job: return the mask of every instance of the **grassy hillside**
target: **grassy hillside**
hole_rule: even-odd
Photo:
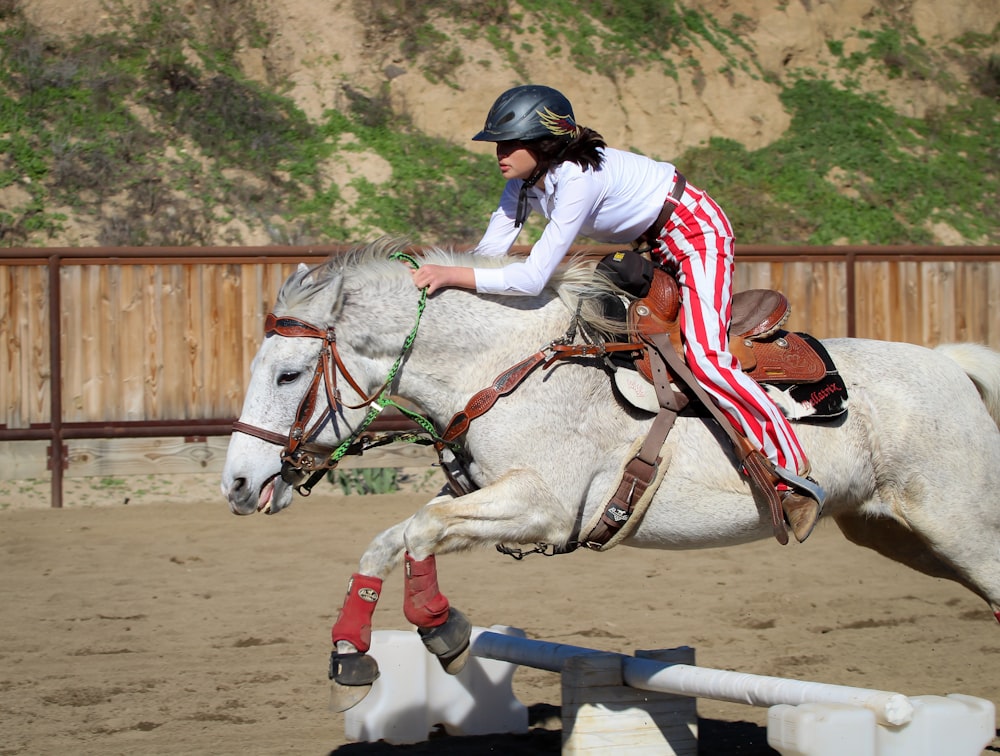
[[[257,0],[211,0],[197,17],[185,16],[176,0],[155,0],[138,16],[123,3],[107,6],[116,31],[99,36],[55,37],[28,22],[17,0],[0,0],[0,245],[41,246],[65,241],[68,228],[89,227],[96,245],[245,243],[248,229],[265,229],[272,243],[355,242],[380,233],[402,234],[422,244],[475,242],[502,186],[493,160],[417,130],[406,115],[393,110],[386,90],[345,87],[347,106],[310,119],[286,93],[285,82],[257,83],[240,67],[239,49],[268,47],[271,32]],[[887,22],[850,54],[833,41],[828,50],[837,59],[837,81],[822,72],[800,71],[779,84],[792,125],[778,141],[755,151],[728,139],[714,139],[672,159],[727,207],[743,243],[931,243],[933,224],[945,224],[966,243],[1000,243],[1000,56],[995,55],[998,28],[968,35],[943,49],[930,49],[910,27]],[[356,6],[369,34],[393,43],[432,82],[448,88],[472,44],[500,50],[513,71],[522,71],[530,39],[545,39],[547,55],[561,57],[578,70],[627,81],[632,70],[654,68],[667,78],[698,63],[689,54],[692,45],[712,45],[733,66],[752,67],[753,55],[739,31],[673,2],[533,0],[483,2],[374,0]],[[918,120],[895,112],[882,92],[865,91],[851,73],[875,65],[889,76],[941,83],[944,60],[961,65],[966,81],[943,82],[960,93],[955,103]],[[384,170],[333,181],[330,166],[358,164],[375,159]]]

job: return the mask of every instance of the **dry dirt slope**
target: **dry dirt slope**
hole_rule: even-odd
[[[634,65],[634,74],[611,78],[578,70],[562,56],[547,54],[529,12],[520,26],[533,51],[516,56],[524,77],[495,49],[481,40],[464,43],[463,62],[446,82],[433,83],[421,72],[420,61],[409,60],[398,50],[398,40],[367,40],[363,8],[369,4],[338,0],[257,0],[258,13],[274,33],[266,48],[243,48],[242,63],[248,72],[264,81],[288,80],[291,94],[308,115],[319,117],[326,108],[344,107],[342,85],[373,92],[387,84],[396,108],[409,113],[420,130],[464,143],[478,128],[496,93],[526,78],[564,88],[582,119],[598,120],[609,141],[649,152],[674,154],[714,136],[729,137],[752,149],[773,141],[788,125],[778,97],[779,86],[801,71],[819,72],[836,79],[849,74],[837,71],[831,44],[842,43],[842,56],[864,48],[885,24],[907,24],[931,48],[944,48],[968,33],[988,33],[1000,23],[1000,3],[977,0],[908,0],[890,3],[877,0],[839,0],[832,2],[757,0],[691,0],[681,4],[709,15],[725,27],[739,29],[743,51],[730,44],[727,54],[746,64],[747,70],[734,69],[733,60],[705,43],[670,53],[679,64],[689,57],[693,64],[679,67],[676,81],[657,67]],[[22,0],[29,19],[58,35],[97,32],[110,23],[103,0]],[[862,90],[883,91],[900,112],[919,117],[929,109],[953,101],[956,89],[917,79],[889,78],[872,67],[857,74]],[[965,83],[968,74],[955,66],[956,82]],[[139,9],[146,0],[127,0]],[[447,19],[436,19],[447,32]],[[462,34],[448,35],[461,42]]]
[[[246,32],[237,57],[246,74],[290,94],[310,119],[319,119],[327,108],[347,109],[348,90],[386,99],[397,113],[405,113],[420,131],[488,152],[489,146],[468,143],[496,94],[510,85],[528,80],[552,84],[569,94],[581,121],[598,126],[610,143],[669,158],[714,136],[735,140],[752,150],[773,142],[787,129],[790,119],[779,98],[780,89],[801,75],[841,80],[849,77],[861,91],[878,92],[901,114],[918,117],[949,103],[969,84],[969,72],[960,61],[961,40],[969,34],[995,35],[1000,19],[1000,2],[975,0],[840,0],[833,2],[758,0],[686,0],[675,5],[698,13],[714,25],[708,34],[668,48],[669,73],[661,66],[625,58],[612,76],[585,72],[566,57],[571,38],[557,50],[540,32],[548,21],[512,3],[500,3],[508,20],[488,30],[513,50],[512,55],[480,38],[470,39],[467,28],[443,15],[431,16],[459,61],[443,76],[427,76],[435,50],[407,51],[401,33],[379,34],[372,20],[379,11],[391,19],[413,5],[386,0],[212,0],[181,5],[184,12],[201,20],[195,28],[208,29],[222,17],[254,19],[267,29],[252,45]],[[109,30],[114,17],[104,0],[19,0],[28,20],[57,35],[78,35]],[[935,75],[888,75],[886,67],[873,60],[847,71],[842,62],[854,54],[868,55],[874,40],[887,29],[899,29],[934,53],[927,61]],[[383,181],[388,167],[378,156],[361,154],[347,163],[332,163],[327,170],[339,187],[361,174]],[[70,223],[64,238],[45,242],[94,244],[93,239]],[[120,6],[134,8],[137,19],[146,17],[153,0],[121,0]],[[247,244],[272,242],[263,231],[239,228]],[[18,205],[17,187],[9,187],[4,204]],[[942,229],[938,241],[956,243],[963,240]],[[996,42],[984,55],[999,53]]]

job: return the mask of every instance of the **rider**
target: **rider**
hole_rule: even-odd
[[[458,287],[491,294],[538,295],[579,234],[605,243],[626,243],[642,239],[652,242],[652,260],[673,269],[682,291],[680,322],[687,365],[724,414],[779,470],[779,475],[792,483],[808,473],[809,463],[787,419],[754,380],[745,375],[728,349],[734,258],[734,234],[725,213],[707,193],[686,182],[674,165],[608,147],[600,134],[577,123],[569,100],[560,92],[547,86],[527,85],[513,88],[501,94],[488,113],[484,127],[472,140],[495,142],[500,172],[508,182],[475,253],[491,256],[505,255],[514,243],[529,212],[536,209],[549,221],[526,259],[494,269],[424,264],[412,273],[414,283],[431,294],[442,287]],[[777,486],[785,513],[796,539],[802,542],[811,532],[820,514],[822,503],[780,481]]]

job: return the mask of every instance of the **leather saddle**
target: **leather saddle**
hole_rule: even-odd
[[[681,294],[676,280],[667,271],[656,268],[647,295],[632,302],[626,314],[630,341],[645,345],[634,359],[636,370],[614,371],[619,391],[636,406],[656,413],[650,429],[638,452],[625,465],[619,484],[598,520],[581,540],[586,547],[601,550],[614,544],[631,525],[634,513],[641,519],[643,509],[637,509],[635,491],[640,491],[639,504],[644,504],[646,491],[658,487],[659,453],[675,419],[693,397],[699,400],[731,438],[741,468],[748,478],[755,501],[770,515],[775,537],[782,545],[788,542],[782,501],[775,487],[780,478],[773,465],[718,409],[696,381],[685,360],[680,330]],[[822,419],[846,412],[846,389],[823,346],[811,336],[787,332],[781,329],[791,311],[786,297],[778,291],[757,289],[736,293],[732,301],[729,348],[749,376],[760,382],[772,383],[795,399],[795,391],[807,391],[810,413]],[[625,394],[619,376],[637,373],[655,388],[655,406],[644,406]],[[812,401],[821,394],[834,396],[834,400],[818,414]],[[815,390],[823,382],[823,391]]]
[[[733,297],[729,344],[730,351],[749,376],[762,383],[808,384],[822,380],[828,371],[823,358],[810,343],[800,335],[781,328],[790,314],[790,303],[782,293],[767,289],[753,289],[735,293]],[[680,330],[681,293],[676,279],[665,270],[656,268],[648,296],[631,302],[628,310],[629,341],[643,341],[644,336],[666,333],[676,352],[683,357],[684,353]],[[652,373],[648,350],[635,359],[636,368],[646,381],[652,383]]]

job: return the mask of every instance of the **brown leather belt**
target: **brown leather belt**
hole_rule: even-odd
[[[648,229],[632,243],[637,246],[647,245],[652,248],[656,246],[660,233],[681,201],[687,185],[685,177],[678,171],[675,175],[675,183],[673,189],[665,201],[656,219]]]

